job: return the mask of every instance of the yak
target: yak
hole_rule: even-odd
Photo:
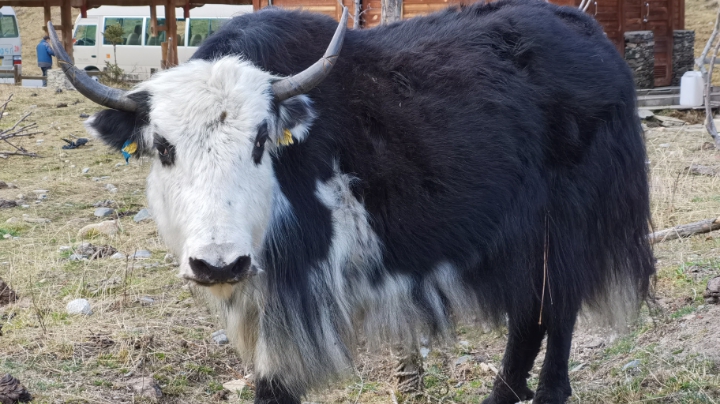
[[[655,269],[648,235],[651,226],[646,154],[631,71],[594,19],[577,10],[534,0],[503,0],[491,3],[452,7],[438,13],[367,29],[347,30],[347,9],[339,25],[329,16],[271,8],[233,18],[203,43],[188,62],[158,73],[128,91],[105,87],[73,66],[48,23],[61,66],[80,93],[108,108],[86,120],[87,130],[115,149],[153,160],[147,180],[147,199],[162,238],[179,259],[179,275],[204,292],[218,311],[240,356],[256,370],[256,403],[289,404],[351,369],[358,343],[394,343],[412,349],[424,335],[446,340],[461,321],[508,325],[508,341],[499,375],[485,403],[510,403],[534,398],[534,403],[563,403],[572,393],[567,370],[572,336],[579,313],[589,310],[626,322],[648,297]],[[527,378],[545,338],[547,346],[536,392],[527,387]]]

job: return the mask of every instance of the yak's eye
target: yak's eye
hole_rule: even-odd
[[[169,166],[174,163],[175,153],[174,146],[169,143],[166,139],[157,135],[155,136],[154,145],[157,150],[160,160],[163,166]]]

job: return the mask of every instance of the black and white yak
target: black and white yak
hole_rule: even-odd
[[[109,108],[87,120],[87,129],[111,146],[154,158],[147,185],[147,199],[162,237],[181,260],[179,275],[203,287],[220,310],[237,351],[254,366],[257,379],[256,403],[298,403],[307,390],[351,369],[359,333],[376,342],[394,341],[412,347],[425,332],[437,337],[451,335],[454,324],[469,319],[508,324],[509,336],[502,368],[487,403],[511,403],[532,398],[537,403],[563,403],[571,394],[567,366],[574,324],[581,308],[631,314],[647,296],[655,266],[648,238],[650,214],[645,152],[631,72],[595,21],[579,11],[534,0],[509,0],[463,7],[371,29],[346,31],[330,18],[305,12],[268,9],[234,18],[207,40],[187,63],[159,73],[127,93],[95,83],[68,62],[53,35],[63,68],[81,93]],[[546,335],[547,350],[535,394],[525,382]]]

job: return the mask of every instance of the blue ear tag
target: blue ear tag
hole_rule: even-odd
[[[129,162],[129,159],[132,155],[136,153],[137,149],[137,143],[129,138],[123,145],[122,149],[121,149],[123,157],[125,158],[126,164],[130,163]]]

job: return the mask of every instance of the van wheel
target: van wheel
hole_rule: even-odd
[[[100,71],[96,68],[89,68],[85,70],[88,72],[98,72]],[[99,76],[91,76],[92,80],[99,82]]]

